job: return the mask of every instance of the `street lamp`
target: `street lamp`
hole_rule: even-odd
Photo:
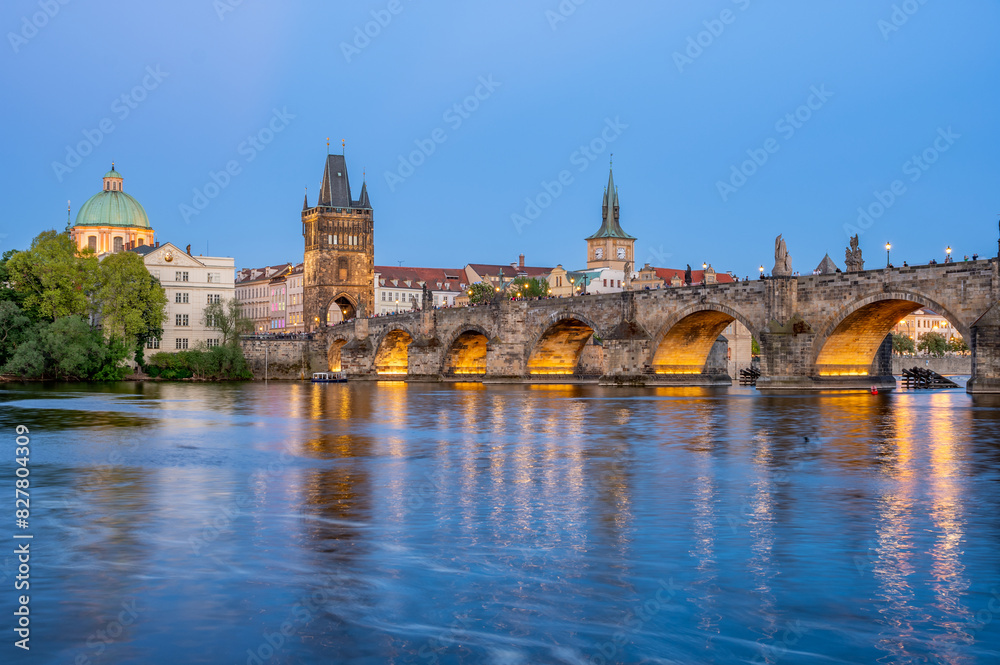
[[[764,277],[765,268],[762,264],[759,268],[760,279],[763,279]]]
[[[949,245],[946,249],[946,263],[949,263],[952,251],[952,249]]]
[[[885,246],[885,248],[887,252],[887,268],[890,267],[890,257],[891,243],[887,242]]]

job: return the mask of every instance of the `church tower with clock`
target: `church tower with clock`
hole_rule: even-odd
[[[636,238],[624,232],[619,223],[619,201],[613,178],[613,171],[609,171],[609,181],[603,198],[602,225],[597,232],[586,238],[588,255],[587,268],[611,268],[624,271],[627,263],[634,271],[634,245]]]

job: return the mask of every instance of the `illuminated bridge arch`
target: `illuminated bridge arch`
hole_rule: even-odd
[[[662,325],[654,337],[650,362],[653,371],[658,374],[700,374],[704,372],[712,348],[719,336],[732,322],[738,321],[755,335],[757,329],[743,314],[727,306],[715,303],[701,303],[675,313]]]
[[[342,370],[341,350],[348,340],[344,339],[336,339],[331,342],[327,352],[328,367],[329,371],[338,372]]]
[[[375,367],[377,375],[407,375],[409,362],[409,346],[414,340],[413,335],[406,329],[402,327],[395,327],[386,331],[376,346]]]
[[[586,317],[576,314],[552,314],[547,320],[528,348],[529,352],[527,366],[529,375],[571,375],[577,372],[585,346],[592,339],[598,327]]]
[[[489,335],[485,329],[475,325],[466,325],[453,338],[447,349],[442,372],[446,375],[485,375],[487,364],[487,349],[489,341]]]
[[[844,307],[831,317],[818,333],[814,345],[813,360],[816,372],[821,376],[868,375],[873,361],[879,348],[894,326],[908,315],[921,308],[933,310],[954,325],[966,340],[970,340],[970,331],[963,321],[938,302],[919,294],[903,291],[881,293],[858,300]]]

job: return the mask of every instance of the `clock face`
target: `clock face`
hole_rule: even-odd
[[[620,260],[624,260],[626,257],[626,249],[623,247],[619,247],[617,250],[617,258]]]
[[[595,251],[595,258],[598,259],[602,259],[604,254],[603,252],[603,248],[597,248]]]

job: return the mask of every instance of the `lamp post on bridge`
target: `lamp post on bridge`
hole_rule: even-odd
[[[887,242],[885,246],[885,247],[887,254],[887,268],[891,267],[890,257],[891,243]]]

